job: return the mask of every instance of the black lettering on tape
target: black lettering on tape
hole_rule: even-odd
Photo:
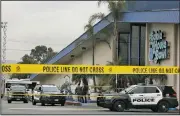
[[[159,73],[164,73],[164,68],[159,68]]]
[[[65,72],[70,73],[70,67],[60,67],[60,72],[64,72],[63,73]]]
[[[104,72],[104,67],[90,67],[90,72],[93,73],[98,73],[101,74],[99,73],[103,74]]]
[[[76,67],[72,67],[72,73],[77,73],[78,72],[78,68]]]
[[[175,73],[180,73],[180,68],[176,68],[175,71]]]
[[[59,67],[57,66],[49,67],[51,66],[43,66],[43,72],[59,72]]]
[[[11,65],[3,65],[1,70],[3,71],[1,72],[11,72]]]
[[[89,67],[80,67],[80,72],[85,73],[87,72],[88,68]]]
[[[133,68],[133,73],[147,73],[147,68]]]

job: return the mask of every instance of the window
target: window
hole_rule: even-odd
[[[144,93],[144,87],[138,87],[136,88],[131,91],[133,94]]]
[[[126,65],[130,62],[128,62],[129,52],[129,43],[130,45],[129,38],[130,34],[127,32],[121,32],[119,33],[118,48],[118,55],[121,59],[121,65]]]
[[[42,90],[45,92],[58,92],[59,91],[57,87],[42,87]]]
[[[146,29],[146,28],[144,24],[140,25],[142,24],[132,24],[131,27],[131,43],[130,41],[131,45],[131,52],[130,59],[131,65],[145,65],[145,45],[146,31],[145,33]]]
[[[155,87],[145,87],[145,93],[159,93],[159,90]]]

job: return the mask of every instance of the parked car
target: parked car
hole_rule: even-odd
[[[57,104],[61,104],[61,106],[64,106],[66,101],[66,96],[64,96],[64,94],[60,92],[60,90],[56,87],[58,86],[52,85],[37,85],[34,90],[33,93],[32,100],[32,104],[35,105],[37,104],[35,103],[41,103],[42,106],[46,105],[44,104],[49,104],[53,105]]]

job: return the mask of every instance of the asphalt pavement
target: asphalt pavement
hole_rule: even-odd
[[[144,115],[151,114],[156,115],[163,114],[170,115],[179,114],[179,112],[177,111],[171,111],[167,113],[155,113],[150,110],[131,110],[123,112],[113,112],[108,109],[97,107],[95,103],[84,104],[81,106],[62,106],[58,105],[52,106],[41,106],[41,104],[36,104],[36,106],[33,106],[31,102],[27,103],[19,102],[13,102],[9,104],[8,104],[6,100],[2,100],[1,103],[1,114],[8,115],[13,115],[11,114],[17,115],[21,115],[21,114],[25,115],[32,114],[50,115],[57,114],[66,115],[64,114],[75,115],[82,114],[87,115],[85,114],[92,115],[112,115],[117,114],[122,115],[120,114],[133,115],[131,114],[135,115],[144,114]]]

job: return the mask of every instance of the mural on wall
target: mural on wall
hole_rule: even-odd
[[[161,61],[169,58],[169,50],[170,46],[167,44],[169,44],[168,41],[166,41],[165,33],[160,30],[156,31],[152,31],[150,34],[149,39],[149,60],[157,64],[160,64]]]

